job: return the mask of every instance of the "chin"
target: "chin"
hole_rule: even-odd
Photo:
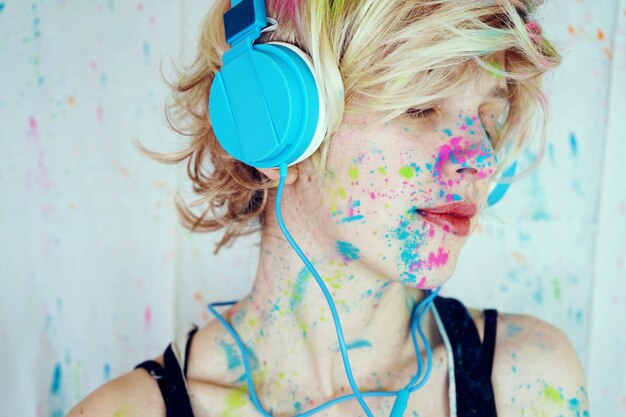
[[[445,284],[451,277],[453,273],[445,274],[446,271],[438,270],[431,271],[426,271],[422,274],[411,274],[408,278],[405,274],[401,274],[399,283],[407,287],[423,290],[428,290],[435,289]],[[417,280],[414,276],[418,276]],[[404,280],[403,275],[405,275]]]

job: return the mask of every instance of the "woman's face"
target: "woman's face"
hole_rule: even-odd
[[[490,91],[497,86],[506,89],[505,81],[485,72],[479,83],[469,82],[459,91],[438,105],[438,112],[415,119],[406,114],[383,126],[376,126],[367,123],[367,117],[349,122],[366,122],[359,127],[343,128],[335,135],[328,155],[327,166],[332,175],[328,176],[321,192],[322,204],[320,229],[335,242],[336,249],[348,260],[357,258],[390,279],[396,277],[405,285],[424,289],[439,287],[453,274],[459,252],[478,222],[478,214],[471,218],[467,233],[432,223],[416,213],[415,209],[441,206],[454,202],[474,203],[478,213],[485,207],[490,180],[498,165],[487,132],[493,132],[495,122],[506,109],[506,99],[491,96]],[[495,55],[504,69],[503,55]]]

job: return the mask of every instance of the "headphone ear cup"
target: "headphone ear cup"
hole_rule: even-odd
[[[311,139],[303,141],[309,143],[304,152],[294,161],[288,165],[296,164],[307,158],[317,150],[323,141],[327,130],[326,97],[323,90],[321,80],[317,77],[314,66],[310,57],[303,51],[294,45],[287,43],[274,41],[266,44],[273,44],[282,46],[287,48],[298,55],[306,65],[314,83],[314,88],[317,98],[317,118],[311,118],[311,122],[315,123],[315,128]]]
[[[214,132],[223,148],[235,158],[249,165],[260,168],[278,167],[283,164],[292,165],[306,158],[318,148],[324,138],[326,121],[325,106],[310,59],[298,47],[282,42],[270,42],[263,44],[252,45],[249,40],[224,53],[224,65],[214,78],[209,97],[209,113]]]

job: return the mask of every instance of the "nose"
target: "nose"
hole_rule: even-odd
[[[474,182],[486,178],[491,178],[496,170],[497,166],[497,159],[490,140],[479,119],[474,116],[472,125],[462,125],[458,133],[446,137],[446,142],[439,149],[435,166],[434,175],[442,186],[451,186],[465,179]]]

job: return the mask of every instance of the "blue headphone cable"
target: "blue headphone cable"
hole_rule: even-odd
[[[290,235],[283,221],[280,206],[285,179],[287,175],[287,165],[284,163],[279,166],[280,179],[276,197],[276,216],[280,227],[285,236],[317,281],[330,307],[336,329],[345,370],[353,393],[337,398],[295,417],[306,417],[327,407],[349,399],[356,398],[369,417],[374,417],[362,397],[367,396],[396,396],[396,400],[392,409],[390,417],[401,417],[407,405],[410,394],[423,386],[429,378],[432,368],[432,352],[429,344],[422,330],[421,325],[426,312],[432,308],[433,300],[441,289],[427,290],[428,295],[414,307],[412,312],[410,328],[418,365],[417,373],[405,388],[398,391],[380,391],[361,393],[353,377],[340,321],[332,298],[325,284],[313,266]],[[245,346],[234,330],[213,307],[216,306],[232,305],[238,301],[212,303],[207,306],[221,324],[225,326],[240,348],[246,373],[246,377],[251,401],[264,416],[273,417],[263,409],[256,395],[251,377],[249,361]],[[423,365],[415,332],[417,330],[426,350],[427,358],[426,371],[423,378],[419,380],[423,370]]]

